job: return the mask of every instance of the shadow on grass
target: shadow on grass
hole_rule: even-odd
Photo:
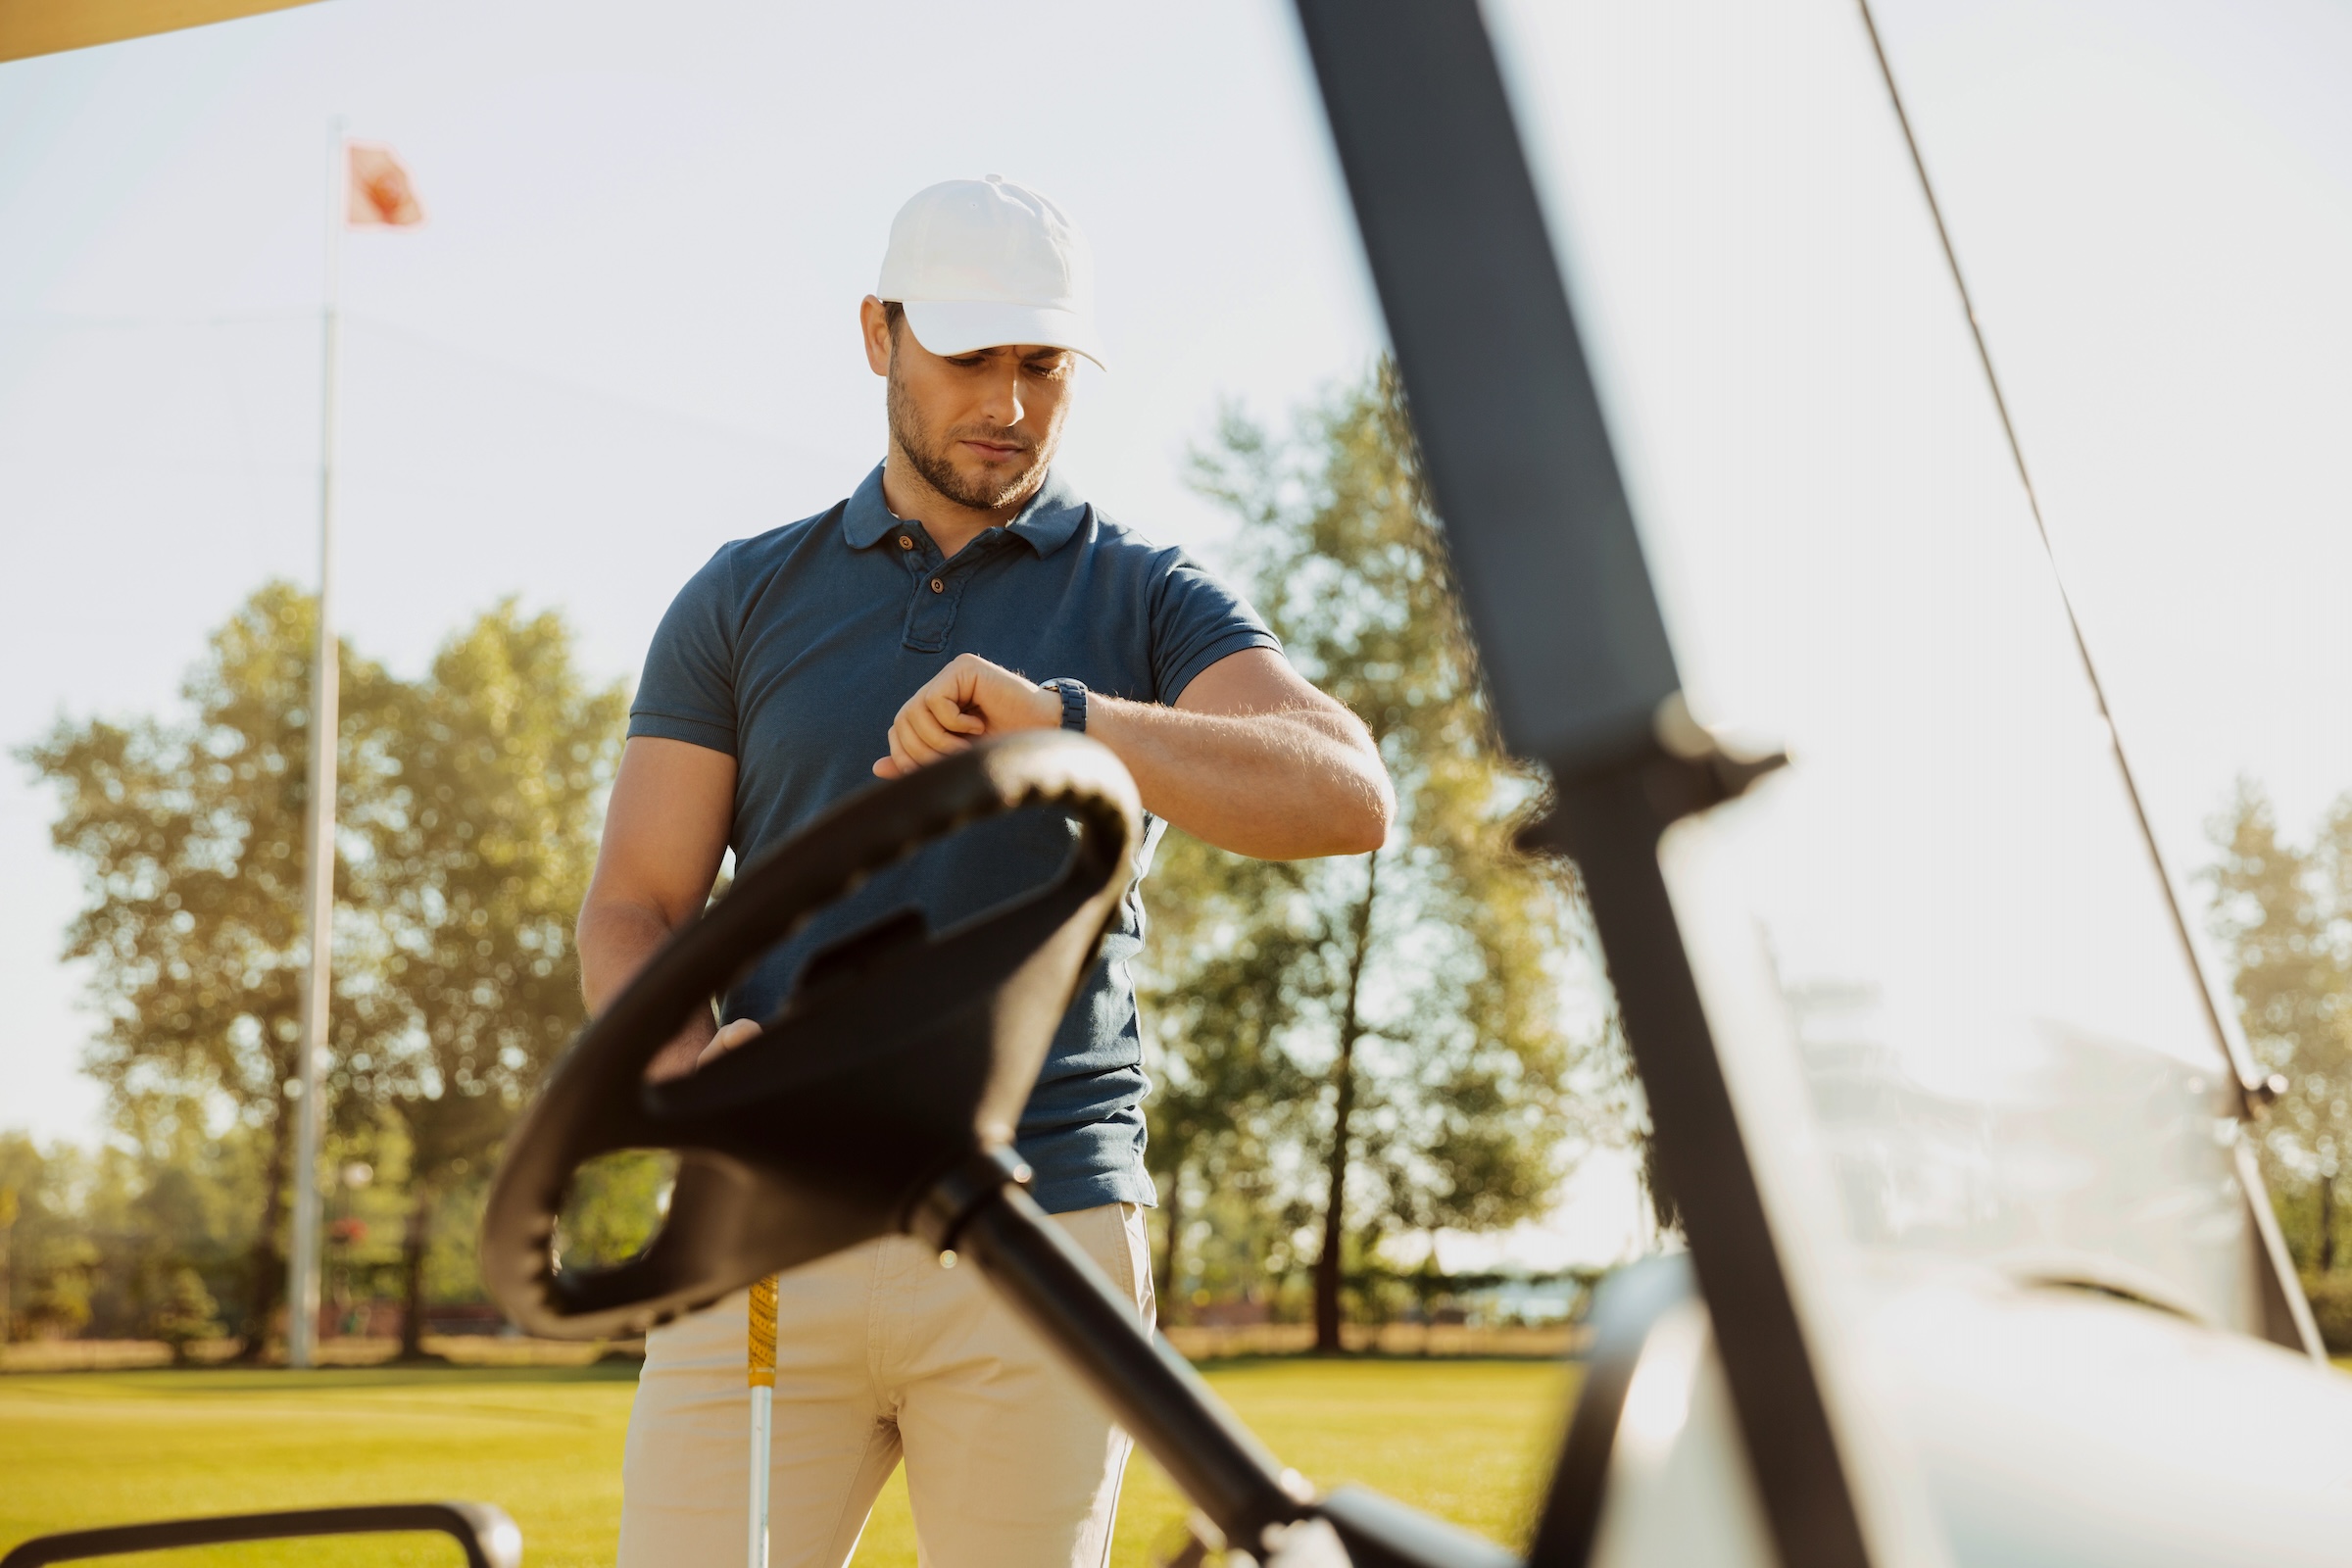
[[[1222,1355],[1206,1356],[1191,1361],[1201,1372],[1257,1367],[1317,1365],[1336,1367],[1371,1364],[1455,1368],[1490,1366],[1582,1365],[1583,1353],[1529,1353],[1494,1352],[1467,1354],[1426,1354],[1410,1351],[1364,1350],[1305,1351],[1243,1351]]]
[[[499,1365],[430,1360],[307,1370],[231,1364],[120,1369],[28,1369],[0,1371],[0,1388],[11,1381],[59,1379],[90,1382],[156,1396],[284,1395],[292,1393],[450,1386],[547,1386],[635,1383],[644,1364],[636,1357],[617,1353],[585,1365]],[[1191,1363],[1203,1373],[1288,1367],[1370,1365],[1444,1368],[1582,1364],[1577,1354],[1433,1354],[1366,1349],[1350,1351],[1245,1351],[1201,1358]]]
[[[30,1370],[0,1374],[0,1388],[9,1380],[48,1379],[88,1380],[158,1395],[177,1393],[206,1396],[245,1393],[270,1395],[404,1387],[635,1383],[643,1364],[633,1358],[617,1358],[579,1366],[490,1366],[448,1363],[416,1363],[295,1371],[290,1369],[238,1366],[100,1370]]]

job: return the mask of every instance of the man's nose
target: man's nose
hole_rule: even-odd
[[[1020,367],[1015,363],[1002,367],[992,367],[992,372],[987,378],[982,409],[983,416],[1000,426],[1008,427],[1019,423],[1026,415],[1020,392]]]

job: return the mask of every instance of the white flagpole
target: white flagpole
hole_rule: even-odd
[[[332,533],[340,339],[339,277],[343,232],[347,224],[349,163],[343,120],[338,116],[331,126],[324,297],[318,589],[311,722],[310,791],[307,852],[306,925],[309,949],[297,1071],[298,1099],[288,1292],[287,1360],[296,1369],[312,1366],[319,1299],[318,1232],[320,1217],[317,1174],[320,1136],[319,1065],[326,1049],[330,1016],[339,669],[331,611]]]

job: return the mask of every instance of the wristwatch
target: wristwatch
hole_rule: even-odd
[[[1071,677],[1059,677],[1040,682],[1042,689],[1055,692],[1060,699],[1062,711],[1061,729],[1084,734],[1086,728],[1088,688],[1083,682]]]

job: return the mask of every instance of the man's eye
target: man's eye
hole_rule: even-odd
[[[986,356],[974,355],[970,356],[949,356],[949,363],[959,368],[967,368],[980,367],[986,363]]]

